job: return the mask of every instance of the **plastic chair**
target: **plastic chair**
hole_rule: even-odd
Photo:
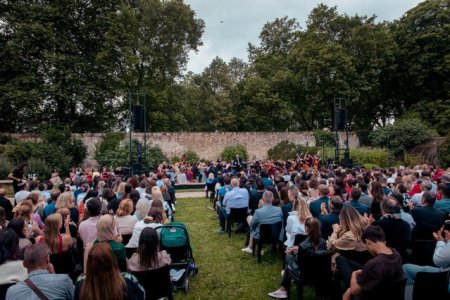
[[[303,299],[303,287],[306,285],[312,285],[315,289],[316,296],[323,297],[329,297],[332,289],[332,280],[331,259],[332,255],[330,252],[326,252],[309,255],[299,250],[297,258],[298,271],[288,268],[289,273],[296,284],[297,294],[297,299]],[[288,299],[290,294],[290,288],[288,294]]]
[[[141,285],[144,287],[146,295],[146,300],[154,300],[159,299],[167,296],[169,300],[173,300],[172,288],[172,284],[170,274],[170,266],[166,266],[159,269],[140,272],[134,272],[131,274],[135,275]]]
[[[124,246],[128,244],[128,243],[131,238],[132,234],[125,234],[127,235],[122,235],[122,243]]]
[[[281,247],[280,237],[280,233],[282,228],[282,222],[277,223],[269,224],[260,224],[259,233],[259,239],[254,239],[254,246],[252,252],[253,257],[255,253],[255,248],[257,248],[257,253],[258,263],[261,263],[261,253],[263,244],[272,244],[272,251],[276,251],[277,245]]]
[[[430,299],[437,300],[444,300],[450,299],[448,291],[448,284],[450,271],[446,271],[444,272],[433,273],[429,272],[418,272],[415,279],[413,289],[413,293],[412,300],[426,300]]]
[[[231,233],[232,223],[236,222],[237,223],[243,223],[245,226],[248,212],[248,207],[243,207],[245,208],[232,208],[230,209],[230,213],[227,219],[227,230],[229,237],[231,237]]]

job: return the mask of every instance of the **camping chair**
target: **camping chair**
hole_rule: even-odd
[[[282,221],[277,223],[269,224],[260,224],[259,239],[254,238],[254,245],[252,253],[253,257],[255,253],[255,248],[257,248],[257,253],[258,263],[261,263],[261,253],[263,244],[272,244],[272,251],[275,252],[278,244],[281,250],[281,246],[282,247],[280,239],[280,235],[282,228]]]
[[[166,266],[160,269],[138,272],[132,272],[133,275],[135,275],[141,285],[145,288],[146,300],[154,300],[159,299],[167,296],[169,300],[173,300],[172,288],[172,284],[170,274],[170,266]]]

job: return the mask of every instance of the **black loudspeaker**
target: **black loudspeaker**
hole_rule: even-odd
[[[144,131],[144,107],[141,105],[135,105],[133,109],[133,120],[134,130],[137,131]]]
[[[133,176],[135,174],[142,174],[143,170],[142,165],[141,163],[134,163],[132,166],[132,172]]]
[[[347,109],[343,108],[336,110],[335,115],[335,125],[337,130],[341,130],[344,129],[347,122]]]

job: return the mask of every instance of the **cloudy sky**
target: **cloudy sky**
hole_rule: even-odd
[[[287,16],[297,19],[303,28],[309,12],[319,3],[323,3],[329,6],[337,6],[339,13],[345,13],[349,15],[376,15],[378,21],[398,19],[408,10],[416,6],[421,0],[325,0],[321,1],[313,0],[185,0],[194,10],[199,18],[205,20],[205,31],[202,38],[203,44],[199,49],[198,53],[191,52],[187,70],[199,73],[207,66],[216,55],[228,62],[232,57],[236,57],[247,60],[247,46],[249,42],[254,44],[258,43],[258,37],[263,25],[279,17]]]

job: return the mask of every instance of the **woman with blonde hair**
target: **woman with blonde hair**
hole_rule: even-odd
[[[118,186],[116,193],[116,196],[118,200],[121,200],[126,193],[126,189],[127,183],[125,182],[121,182]]]
[[[306,219],[312,217],[312,215],[306,202],[302,197],[299,197],[295,200],[294,200],[292,213],[290,212],[286,222],[286,227],[285,229],[287,238],[284,244],[285,244],[287,248],[292,247],[294,243],[296,234],[300,234],[305,235],[305,228],[304,226]]]
[[[145,293],[142,287],[139,286],[136,279],[128,274],[122,274],[119,268],[113,252],[110,246],[105,242],[101,242],[94,245],[88,254],[86,260],[85,279],[77,282],[75,286],[74,299],[92,300],[103,299],[113,300],[134,299],[142,300],[145,299]]]
[[[55,206],[56,211],[57,210],[61,208],[65,208],[69,209],[70,213],[70,219],[76,224],[78,224],[79,220],[79,214],[78,210],[75,205],[75,199],[71,192],[63,192],[65,193],[61,193],[57,199]]]
[[[14,214],[14,218],[22,217],[23,218],[25,223],[28,224],[29,228],[31,229],[35,236],[42,235],[42,231],[41,231],[45,226],[45,225],[42,221],[39,215],[33,212],[33,203],[29,200],[25,200],[21,202],[13,209]]]
[[[329,250],[336,253],[333,257],[336,265],[336,272],[337,278],[343,280],[345,288],[349,288],[352,272],[358,269],[362,269],[362,266],[371,258],[362,239],[362,235],[365,229],[368,225],[367,219],[361,216],[356,209],[349,205],[343,207],[339,215],[340,224],[332,224],[333,232],[329,238],[327,244]]]
[[[41,195],[39,191],[35,190],[31,191],[31,192],[26,199],[31,201],[33,204],[33,209],[34,213],[38,214],[42,221],[44,218],[44,211],[45,201],[45,197]]]
[[[70,232],[69,227],[69,216],[67,216],[63,222],[63,216],[59,213],[53,213],[46,218],[44,232],[43,230],[43,235],[37,237],[36,242],[38,243],[45,242],[49,247],[52,254],[60,254],[69,250],[73,243],[72,239],[70,234],[60,234],[60,229],[64,226],[66,232]]]
[[[120,203],[119,207],[116,213],[116,217],[115,219],[117,224],[118,230],[122,235],[126,235],[131,234],[136,223],[138,221],[136,217],[132,216],[131,214],[133,211],[134,206],[133,205],[133,201],[130,199],[125,199],[120,202]]]

